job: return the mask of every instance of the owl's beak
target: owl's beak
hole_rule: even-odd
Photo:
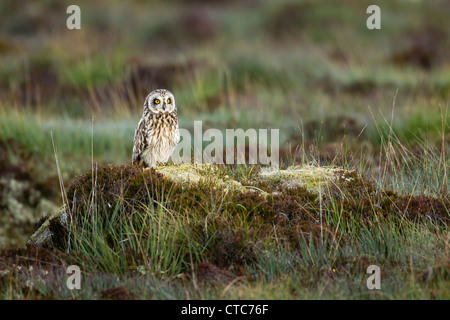
[[[166,104],[164,103],[163,103],[163,110],[164,112],[166,108]]]

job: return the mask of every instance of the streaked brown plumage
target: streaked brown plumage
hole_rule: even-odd
[[[168,161],[176,145],[179,141],[180,137],[178,125],[177,111],[174,96],[170,91],[163,89],[157,89],[150,93],[146,98],[144,104],[143,116],[138,123],[135,131],[133,152],[132,159],[132,164],[142,164],[146,167],[151,167]]]

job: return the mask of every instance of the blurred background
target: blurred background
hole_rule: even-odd
[[[65,186],[77,175],[89,170],[93,162],[123,164],[130,162],[135,125],[141,116],[144,97],[155,88],[168,88],[176,97],[181,128],[192,130],[194,120],[203,120],[203,128],[280,129],[280,154],[286,165],[312,161],[323,164],[363,166],[376,177],[382,165],[381,150],[392,138],[412,153],[436,148],[448,155],[448,105],[450,89],[450,4],[447,0],[421,1],[298,1],[226,0],[130,1],[39,1],[1,0],[0,5],[0,226],[0,247],[22,245],[36,220],[60,204],[60,178]],[[381,30],[368,30],[366,9],[372,3],[381,7]],[[66,9],[73,3],[81,8],[81,30],[68,30]]]

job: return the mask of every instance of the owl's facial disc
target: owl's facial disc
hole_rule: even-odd
[[[164,89],[159,89],[152,92],[147,98],[147,104],[150,110],[154,113],[168,113],[172,112],[175,108],[175,101],[174,97],[172,93]]]

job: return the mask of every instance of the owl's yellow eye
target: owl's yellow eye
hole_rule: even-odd
[[[168,105],[169,104],[171,103],[171,99],[169,97],[167,100]]]
[[[160,100],[159,99],[155,99],[154,102],[155,104],[159,104],[160,102]]]

